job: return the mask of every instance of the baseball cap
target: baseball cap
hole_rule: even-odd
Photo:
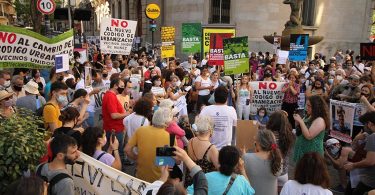
[[[329,139],[326,141],[326,146],[330,146],[335,144],[340,143],[337,139],[333,138]]]

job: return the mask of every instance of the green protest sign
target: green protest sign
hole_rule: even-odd
[[[245,37],[239,37],[224,39],[223,44],[224,42],[224,71],[225,75],[248,73],[249,71],[249,62],[248,51],[249,53],[248,44],[248,38],[247,36]]]
[[[200,53],[201,48],[202,28],[200,23],[183,23],[182,26],[182,52],[185,53],[189,54]]]
[[[54,66],[55,62],[55,55],[62,54],[68,54],[69,56],[73,56],[73,50],[74,46],[73,41],[73,29],[60,35],[52,38],[45,37],[37,33],[21,28],[17,28],[17,27],[0,25],[0,68],[50,68]]]

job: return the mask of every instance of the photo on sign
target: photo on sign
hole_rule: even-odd
[[[349,143],[351,143],[353,134],[353,127],[355,111],[356,108],[354,104],[349,103],[340,101],[331,100],[330,103],[330,107],[331,127],[330,136],[331,136],[342,141]]]

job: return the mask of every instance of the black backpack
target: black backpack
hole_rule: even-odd
[[[48,105],[53,105],[51,106],[56,107],[51,103],[46,103],[46,104],[42,106],[36,110],[35,115],[39,117],[43,117],[43,115],[44,107]]]
[[[36,174],[36,176],[41,177],[44,181],[49,183],[48,188],[48,195],[55,195],[52,193],[52,189],[56,183],[57,184],[60,181],[66,178],[74,179],[68,174],[66,173],[60,173],[51,178],[51,180],[47,180],[49,179],[45,176],[41,175],[42,168],[47,164],[45,162],[38,167]]]

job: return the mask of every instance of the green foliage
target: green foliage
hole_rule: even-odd
[[[17,17],[27,23],[31,22],[31,13],[30,4],[27,0],[26,3],[22,4],[19,0],[15,0],[14,4],[16,12],[17,12]]]
[[[39,160],[46,152],[46,148],[44,144],[44,140],[45,134],[44,130],[39,128],[38,125],[42,121],[38,118],[30,111],[23,109],[18,109],[16,114],[14,114],[11,118],[0,121],[0,155],[1,153],[0,162],[0,194],[3,194],[6,186],[21,177],[23,171],[35,171],[35,167],[39,164]]]

